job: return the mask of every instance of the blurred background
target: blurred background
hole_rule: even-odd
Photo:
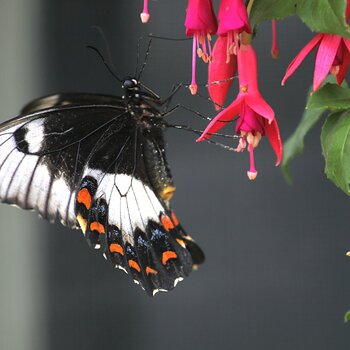
[[[319,124],[306,139],[306,153],[292,163],[294,186],[287,185],[279,168],[274,167],[275,157],[266,138],[255,153],[259,176],[253,183],[247,179],[248,153],[235,154],[208,144],[195,144],[195,134],[173,130],[167,132],[168,156],[177,188],[172,205],[187,231],[194,237],[206,253],[206,263],[170,293],[160,293],[151,299],[123,273],[112,269],[99,252],[91,251],[81,233],[38,219],[36,214],[18,210],[5,205],[0,206],[1,233],[0,256],[0,349],[12,350],[129,349],[198,349],[229,348],[243,350],[259,349],[308,350],[348,349],[350,342],[349,325],[343,325],[343,315],[350,307],[350,260],[344,255],[350,247],[349,222],[349,199],[325,178],[319,138],[320,128]],[[106,34],[119,75],[133,75],[135,71],[138,38],[149,33],[174,38],[183,38],[186,1],[150,1],[151,21],[146,25],[141,25],[139,17],[142,7],[142,0],[0,0],[0,103],[2,120],[16,116],[23,105],[35,97],[57,92],[93,92],[121,95],[120,84],[112,78],[96,55],[85,48],[86,44],[98,44],[98,39],[90,27],[99,25]],[[278,35],[281,58],[276,61],[270,58],[271,32],[270,23],[262,25],[254,42],[259,58],[260,91],[275,110],[284,140],[293,132],[302,115],[308,88],[312,81],[313,59],[309,58],[282,89],[279,84],[289,62],[313,35],[296,17],[278,23]],[[154,40],[142,82],[165,97],[175,83],[190,83],[191,41],[175,41]],[[212,107],[204,98],[191,96],[184,90],[175,96],[174,103],[181,103],[208,116],[215,115]],[[172,122],[203,129],[206,124],[189,111],[178,110],[171,118]],[[198,82],[205,84],[206,65],[199,63]],[[145,39],[141,44],[141,61],[148,43]]]

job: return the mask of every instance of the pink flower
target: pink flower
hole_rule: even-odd
[[[295,71],[310,52],[317,46],[318,46],[315,62],[313,85],[313,89],[314,91],[318,90],[329,73],[330,73],[336,77],[338,84],[342,83],[344,79],[350,63],[350,40],[341,36],[333,34],[318,33],[299,53],[293,60],[288,67],[285,75],[282,81],[282,85],[284,85],[286,81]],[[350,1],[348,0],[345,15],[346,21],[348,21],[350,10]]]
[[[251,34],[251,29],[250,24],[248,18],[247,11],[243,0],[222,0],[220,4],[218,16],[219,24],[218,31],[218,35],[228,37],[227,44],[227,55],[233,52],[233,45],[237,44],[237,40],[238,34],[244,31]]]
[[[211,0],[189,0],[188,3],[185,24],[187,36],[193,36],[192,57],[192,79],[190,89],[192,94],[196,94],[197,90],[196,75],[196,53],[206,63],[210,60],[211,54],[211,48],[210,44],[211,36],[216,33],[217,27],[217,22],[213,7]]]
[[[232,80],[236,72],[237,68],[237,56],[233,54],[228,57],[226,52],[227,44],[227,36],[220,36],[217,40],[214,46],[212,53],[212,60],[209,64],[208,71],[208,88],[209,94],[211,98],[214,103],[217,110],[220,110],[225,100],[233,80]]]
[[[319,46],[316,54],[314,74],[313,85],[313,89],[314,91],[318,90],[329,73],[331,73],[337,78],[338,84],[341,84],[345,77],[350,61],[350,40],[334,34],[328,34],[318,33],[300,52],[293,60],[288,67],[285,75],[282,81],[282,85],[284,85],[286,81],[295,71],[310,52],[317,46]]]
[[[262,137],[266,134],[277,157],[276,166],[281,162],[283,149],[278,127],[273,110],[262,97],[258,89],[257,70],[257,62],[256,55],[252,46],[242,44],[237,52],[238,70],[240,91],[235,101],[212,120],[197,141],[201,141],[210,137],[238,115],[236,127],[236,134],[240,136],[239,144],[236,151],[241,152],[246,148],[248,142],[248,150],[250,154],[250,168],[247,174],[250,180],[256,179],[257,173],[254,162],[254,150],[258,145]]]
[[[142,14],[141,12],[140,16],[142,23],[147,23],[149,21],[150,15],[148,9],[148,0],[144,0],[144,4]]]

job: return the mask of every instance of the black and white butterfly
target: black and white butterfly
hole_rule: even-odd
[[[199,264],[204,261],[204,254],[190,236],[186,234],[170,207],[169,202],[175,189],[166,158],[163,132],[168,125],[160,108],[165,102],[136,79],[126,78],[123,84],[124,97],[89,94],[59,94],[40,98],[28,104],[23,110],[21,115],[0,125],[0,201],[28,209],[36,209],[42,217],[53,222],[58,218],[64,225],[82,230],[90,246],[96,249],[103,249],[105,258],[115,267],[126,271],[150,296],[159,291],[170,291]]]

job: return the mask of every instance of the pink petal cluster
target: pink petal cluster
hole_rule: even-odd
[[[320,88],[323,82],[329,73],[333,74],[337,79],[338,84],[342,83],[344,79],[350,63],[350,40],[334,34],[328,34],[318,33],[300,52],[293,60],[288,67],[285,75],[282,81],[282,85],[284,85],[286,81],[296,70],[309,53],[316,47],[318,46],[315,61],[315,65],[313,83],[313,90],[315,91]]]
[[[209,124],[197,141],[201,141],[210,137],[217,132],[229,122],[238,116],[236,127],[236,134],[240,136],[240,140],[236,151],[240,152],[247,148],[250,154],[250,167],[247,173],[250,180],[256,179],[257,173],[254,160],[254,150],[258,145],[262,137],[266,134],[277,157],[276,166],[280,163],[282,156],[283,148],[274,112],[272,109],[262,97],[259,91],[258,86],[257,61],[255,51],[251,45],[240,44],[237,50],[238,73],[239,79],[239,92],[237,98],[225,109],[218,114]]]
[[[227,66],[223,69],[234,70],[235,63],[233,62],[231,67],[228,67],[230,57],[233,53],[235,43],[237,43],[239,33],[244,32],[251,33],[251,30],[245,5],[243,0],[221,0],[218,16],[219,20],[219,27],[217,21],[211,0],[189,0],[188,3],[185,24],[187,36],[193,36],[192,55],[192,78],[190,86],[190,90],[192,94],[196,94],[197,90],[196,75],[196,53],[206,63],[213,61],[213,56],[210,43],[211,37],[218,30],[219,36],[225,36],[227,61]],[[221,63],[222,55],[216,49],[218,58]],[[211,68],[217,70],[219,64],[215,63]],[[220,47],[223,44],[219,42]]]
[[[350,62],[350,40],[346,38],[334,34],[318,33],[299,53],[290,64],[287,69],[284,77],[282,80],[282,85],[284,85],[286,81],[296,70],[313,49],[318,47],[315,60],[315,65],[313,83],[313,89],[314,91],[318,90],[329,73],[335,76],[339,85],[342,83],[348,70]],[[348,22],[350,11],[350,0],[347,0],[345,15],[346,22]]]

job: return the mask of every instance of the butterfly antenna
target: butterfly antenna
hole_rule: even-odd
[[[146,52],[142,66],[140,71],[137,77],[138,82],[139,81],[144,70],[147,63],[148,58],[151,46],[152,40],[152,38],[150,38],[148,44]]]
[[[93,25],[92,28],[92,29],[97,31],[101,38],[102,38],[103,42],[106,52],[107,57],[106,61],[109,62],[110,68],[111,66],[114,70],[115,69],[111,52],[110,46],[106,37],[105,33],[101,27],[97,25]]]
[[[140,45],[141,41],[145,38],[142,36],[140,37],[139,38],[137,44],[137,48],[136,65],[135,72],[134,76],[137,77],[138,75],[139,60],[140,56]]]
[[[161,40],[178,41],[186,41],[193,40],[192,37],[180,38],[173,38],[158,36],[151,34],[148,35],[149,38],[153,38]]]
[[[96,52],[97,54],[101,59],[103,63],[112,76],[120,82],[122,83],[123,81],[114,71],[113,66],[110,65],[106,60],[102,54],[96,47],[89,45],[87,45],[86,48],[90,49]]]

